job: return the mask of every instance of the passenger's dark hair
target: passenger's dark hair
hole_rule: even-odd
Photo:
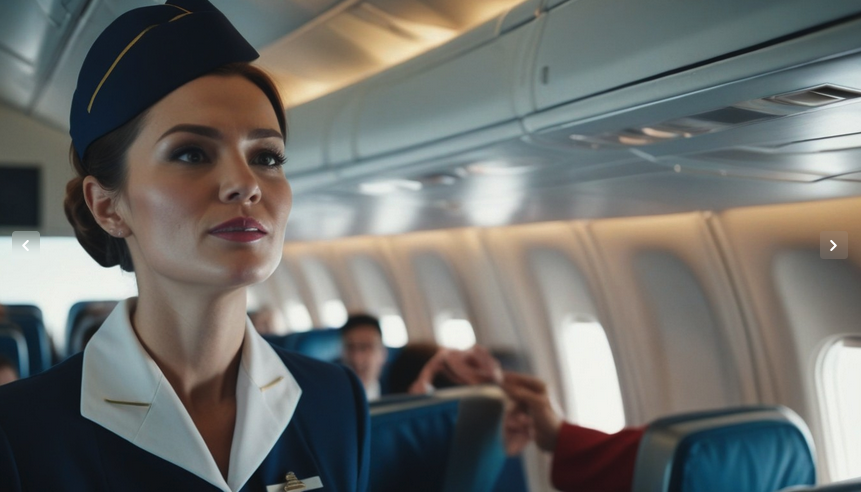
[[[148,111],[145,111],[115,130],[97,139],[89,146],[81,160],[73,145],[70,151],[70,160],[76,176],[67,183],[64,210],[79,242],[95,261],[105,267],[120,265],[121,269],[130,272],[134,271],[134,265],[125,239],[111,236],[98,224],[87,205],[83,192],[83,179],[91,174],[105,190],[116,193],[123,191],[127,180],[127,153],[143,127]],[[282,134],[286,139],[287,129],[284,108],[276,85],[269,75],[260,69],[247,63],[231,63],[218,68],[209,74],[223,76],[239,75],[252,82],[264,92],[274,108]]]
[[[419,376],[425,366],[441,348],[434,343],[422,342],[420,343],[411,343],[403,347],[391,364],[388,371],[388,384],[389,392],[393,394],[406,393]],[[431,384],[437,389],[456,386],[457,384],[442,374],[437,374]]]
[[[341,328],[341,334],[343,335],[351,331],[361,327],[365,327],[369,326],[379,333],[380,337],[382,337],[382,330],[378,319],[373,316],[365,314],[355,314],[350,316]]]

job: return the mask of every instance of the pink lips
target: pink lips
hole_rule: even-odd
[[[265,236],[267,232],[261,224],[251,217],[237,217],[216,226],[208,232],[213,235],[229,241],[240,242],[253,242]]]

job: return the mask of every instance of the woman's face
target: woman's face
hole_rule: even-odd
[[[281,259],[284,231],[292,200],[290,187],[282,171],[284,144],[273,107],[261,89],[241,76],[204,76],[184,85],[171,93],[151,108],[139,135],[128,151],[128,177],[117,210],[130,233],[127,239],[138,277],[160,276],[184,283],[224,287],[237,287],[262,281],[272,273]]]

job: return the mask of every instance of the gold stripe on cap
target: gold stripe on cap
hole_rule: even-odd
[[[118,56],[105,74],[95,90],[92,96],[88,106],[87,112],[90,113],[95,99],[101,88],[118,63],[133,45],[134,46],[141,38],[147,32],[158,25],[152,25],[145,29],[132,40]]]
[[[178,6],[171,4],[165,4],[165,6],[168,6],[176,8],[180,10],[181,10],[187,14],[189,14],[193,12],[189,11],[188,10]]]
[[[274,386],[283,380],[285,378],[282,376],[280,376],[271,382],[261,387],[260,388],[261,393],[262,392],[267,390]]]
[[[145,33],[158,25],[152,25],[145,29],[132,40],[118,56],[108,70],[96,88],[92,96],[88,106],[87,112],[90,113],[95,99],[101,88],[118,63],[128,51],[131,47],[135,45]],[[192,14],[192,12],[178,6],[170,4],[165,4],[165,5],[176,8],[184,12],[184,13],[174,17],[167,22],[172,22],[190,14]]]
[[[181,14],[169,20],[171,21],[168,22],[172,22],[177,20],[181,18],[191,14],[191,12],[188,12]]]
[[[148,403],[123,401],[107,399],[107,398],[103,400],[108,403],[120,405],[135,406],[144,407],[148,407],[151,405]]]

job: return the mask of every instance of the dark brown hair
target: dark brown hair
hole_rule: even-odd
[[[135,270],[125,239],[113,237],[101,228],[88,207],[83,192],[83,180],[88,175],[93,176],[105,190],[116,193],[123,190],[127,179],[127,153],[143,126],[149,111],[145,111],[128,122],[96,140],[89,146],[81,160],[73,145],[70,151],[70,160],[76,175],[67,185],[64,210],[79,242],[95,261],[105,267],[120,265],[121,269],[130,272]],[[271,77],[264,71],[247,63],[231,63],[218,68],[207,75],[225,76],[237,75],[245,78],[261,89],[267,97],[275,110],[281,132],[286,140],[287,130],[284,108],[277,87]]]

